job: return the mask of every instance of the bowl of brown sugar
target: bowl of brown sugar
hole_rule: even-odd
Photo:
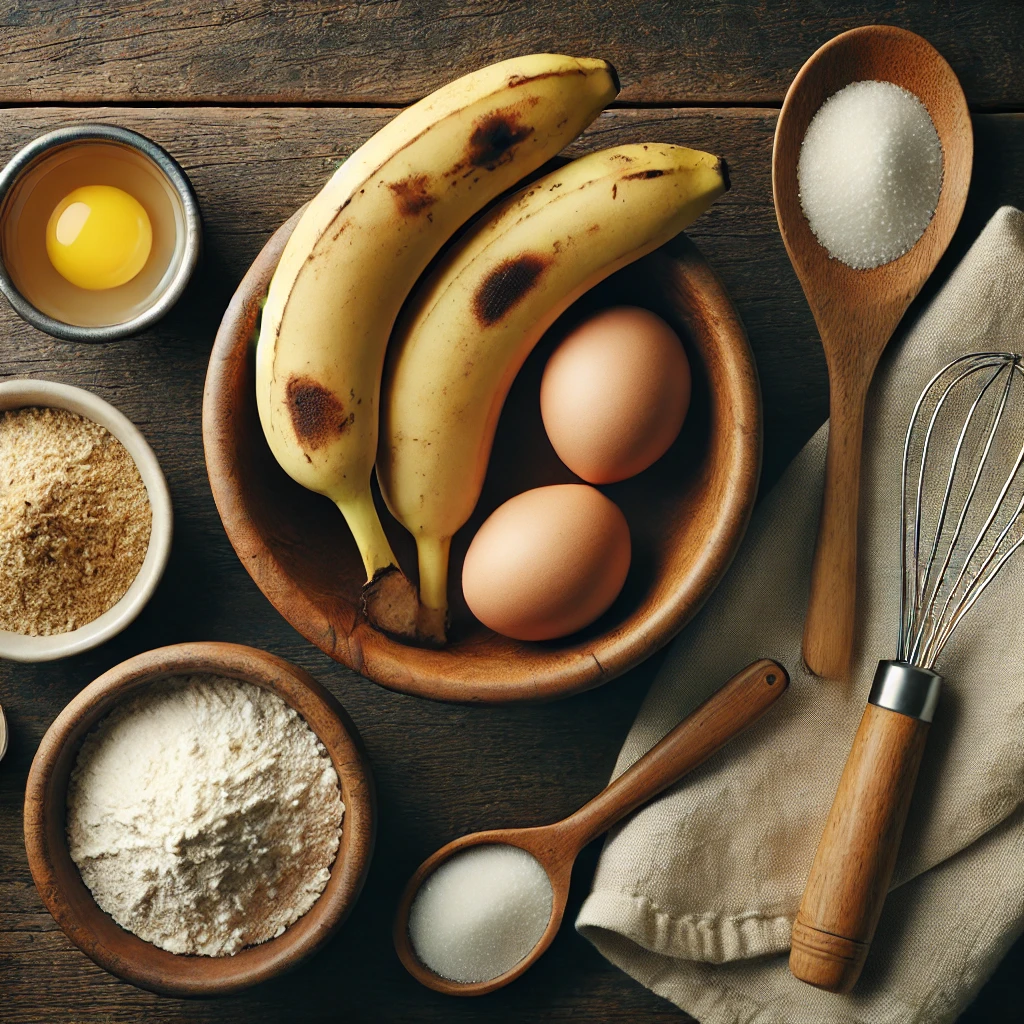
[[[169,558],[173,514],[167,485],[155,455],[138,429],[118,410],[94,394],[76,387],[41,380],[12,380],[0,384],[0,658],[25,662],[54,660],[94,648],[124,629],[139,613],[156,588]]]

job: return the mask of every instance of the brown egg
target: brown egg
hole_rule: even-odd
[[[575,474],[592,483],[601,484],[623,480],[647,468],[663,455],[678,435],[689,407],[692,377],[683,345],[666,322],[650,311],[635,307],[617,307],[602,311],[583,323],[564,339],[551,356],[544,371],[541,388],[541,411],[548,436],[559,457]]]
[[[516,639],[536,641],[566,636],[593,622],[612,604],[623,586],[629,567],[631,551],[629,529],[621,510],[597,489],[580,483],[541,487],[517,495],[495,510],[475,535],[466,556],[463,569],[463,592],[470,610],[483,623],[496,632]]]

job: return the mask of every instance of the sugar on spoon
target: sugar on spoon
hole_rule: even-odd
[[[741,671],[599,794],[571,816],[548,826],[479,832],[459,838],[434,853],[416,871],[402,895],[394,925],[394,945],[403,964],[416,979],[429,988],[447,994],[465,996],[483,995],[508,984],[526,971],[547,949],[558,931],[566,907],[572,868],[578,853],[595,838],[689,772],[762,715],[787,688],[789,680],[785,669],[768,659],[758,661]],[[550,885],[550,913],[537,941],[505,969],[481,980],[456,981],[442,976],[423,963],[410,934],[410,913],[424,883],[458,854],[482,847],[522,850],[538,862],[530,866],[528,857],[519,857],[543,879],[538,864]],[[480,938],[479,906],[470,909],[470,930]]]
[[[853,646],[856,583],[857,521],[862,437],[867,391],[879,358],[904,313],[934,269],[953,236],[965,204],[972,168],[973,140],[969,110],[959,82],[944,58],[923,38],[899,27],[874,25],[843,32],[822,46],[802,67],[787,92],[776,127],[772,174],[776,213],[783,240],[814,317],[827,359],[830,391],[830,423],[824,496],[812,572],[811,593],[803,639],[803,656],[808,667],[818,675],[841,680],[847,674]],[[904,255],[870,269],[856,269],[832,257],[812,232],[799,197],[798,168],[801,146],[811,120],[828,98],[855,81],[888,81],[916,95],[930,114],[942,148],[942,183],[935,212],[920,238]]]

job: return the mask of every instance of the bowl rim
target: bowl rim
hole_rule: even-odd
[[[173,513],[169,489],[157,457],[139,429],[119,410],[92,392],[71,385],[45,380],[21,378],[0,382],[0,412],[32,406],[56,407],[77,413],[103,426],[124,445],[138,468],[146,489],[152,513],[151,536],[143,564],[129,588],[119,601],[97,618],[73,631],[47,636],[32,636],[0,629],[0,658],[21,662],[43,662],[59,659],[93,649],[122,631],[136,618],[152,596],[164,573],[169,559],[173,532]]]
[[[351,622],[331,617],[311,594],[304,592],[279,564],[275,551],[268,547],[249,512],[237,467],[233,436],[238,415],[231,386],[252,355],[252,330],[257,322],[263,290],[301,213],[301,208],[271,236],[248,270],[227,307],[212,348],[204,392],[203,437],[211,489],[230,544],[262,592],[295,629],[331,657],[382,686],[403,693],[446,702],[480,704],[535,703],[566,697],[603,684],[632,668],[669,642],[699,610],[728,568],[745,533],[756,498],[762,455],[761,397],[755,361],[741,319],[723,285],[694,243],[683,233],[644,258],[652,272],[663,272],[677,317],[692,336],[702,337],[701,361],[729,384],[730,403],[711,392],[711,415],[729,423],[727,454],[714,474],[724,480],[722,499],[699,554],[639,621],[617,623],[596,637],[574,639],[555,650],[541,644],[519,646],[509,657],[478,658],[467,653],[464,669],[450,671],[451,647],[439,650],[409,647],[378,632],[361,615],[353,613]],[[693,307],[674,302],[699,296]]]
[[[11,189],[29,167],[50,150],[77,142],[96,141],[115,143],[137,150],[147,157],[170,182],[182,204],[185,223],[185,236],[182,262],[169,283],[153,304],[134,317],[119,324],[89,327],[65,323],[40,311],[20,291],[14,283],[0,254],[0,288],[14,309],[26,322],[52,336],[65,341],[100,343],[122,339],[137,334],[162,318],[180,298],[197,266],[201,250],[202,228],[198,200],[187,174],[172,156],[162,147],[137,131],[99,122],[68,125],[52,130],[36,138],[17,151],[0,172],[0,210]]]
[[[66,936],[99,966],[138,987],[166,995],[182,997],[210,997],[241,991],[290,969],[316,952],[334,935],[355,905],[368,873],[376,838],[377,804],[372,773],[358,730],[336,698],[302,668],[265,651],[237,644],[210,641],[177,644],[144,652],[111,668],[85,687],[60,713],[42,739],[29,771],[24,801],[24,840],[31,873],[42,901]],[[83,738],[120,701],[165,678],[205,672],[243,680],[270,689],[299,713],[328,750],[339,776],[345,808],[339,854],[331,868],[331,881],[311,909],[279,936],[230,956],[210,957],[176,954],[163,950],[118,926],[95,902],[69,855],[64,830],[67,782]],[[104,919],[104,927],[128,949],[112,949],[90,922],[94,913]],[[65,875],[91,909],[83,916],[69,899],[61,875]],[[61,813],[54,843],[53,800],[60,800]],[[132,957],[132,948],[145,950],[147,963]],[[66,772],[59,768],[66,754]],[[319,730],[309,718],[320,720]]]

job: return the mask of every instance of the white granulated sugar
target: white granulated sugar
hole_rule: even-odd
[[[84,741],[68,788],[67,833],[71,856],[99,906],[124,928],[169,952],[223,956],[278,935],[311,908],[325,887],[339,846],[343,812],[338,777],[328,753],[305,721],[277,695],[253,684],[207,675],[193,675],[160,682],[112,711]]]
[[[887,263],[909,251],[923,234],[936,209],[942,182],[942,149],[937,133],[925,106],[914,94],[889,82],[863,81],[850,84],[830,97],[815,114],[803,139],[798,164],[799,199],[814,235],[832,256],[854,268],[867,269]]]
[[[554,894],[546,870],[531,854],[510,845],[490,844],[470,847],[443,863],[421,886],[409,911],[409,935],[418,958],[435,973],[452,981],[468,983],[492,980],[515,966],[537,945],[549,922]]]

